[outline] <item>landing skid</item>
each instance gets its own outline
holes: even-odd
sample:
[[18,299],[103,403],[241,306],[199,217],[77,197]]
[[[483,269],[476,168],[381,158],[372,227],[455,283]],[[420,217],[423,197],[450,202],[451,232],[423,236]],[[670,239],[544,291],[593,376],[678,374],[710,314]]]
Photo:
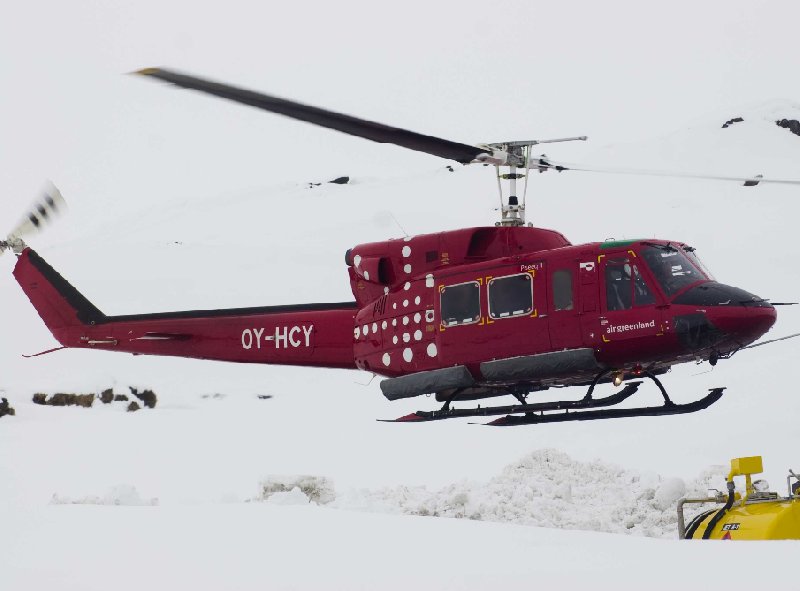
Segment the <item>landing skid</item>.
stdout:
[[452,418],[458,418],[480,416],[493,416],[511,413],[529,413],[549,411],[590,408],[611,406],[622,402],[636,392],[641,382],[636,381],[626,385],[624,389],[617,393],[607,397],[598,399],[586,399],[571,401],[561,401],[488,407],[482,407],[463,409],[444,408],[432,411],[418,411],[396,419],[387,420],[378,419],[382,422],[421,422],[441,420]]
[[549,414],[539,414],[527,413],[520,416],[508,415],[487,423],[487,425],[498,426],[510,426],[545,423],[603,419],[682,414],[696,412],[704,409],[720,399],[725,389],[724,387],[712,388],[705,397],[690,403],[680,404],[669,402],[661,406],[651,407],[616,409],[604,409],[581,412],[569,412]]
[[441,409],[432,411],[417,411],[408,415],[391,420],[379,420],[383,422],[424,422],[468,417],[506,415],[485,424],[493,426],[508,426],[644,416],[656,416],[692,413],[706,408],[720,399],[725,389],[724,387],[714,388],[704,397],[691,403],[679,404],[672,402],[661,382],[650,371],[641,374],[655,382],[665,400],[662,406],[614,409],[606,408],[623,402],[638,391],[641,381],[630,382],[618,393],[602,398],[594,399],[592,395],[595,387],[600,380],[609,374],[610,369],[600,373],[595,377],[583,399],[571,401],[557,401],[527,404],[519,397],[521,403],[513,405],[459,409],[449,408],[456,395],[446,402]]

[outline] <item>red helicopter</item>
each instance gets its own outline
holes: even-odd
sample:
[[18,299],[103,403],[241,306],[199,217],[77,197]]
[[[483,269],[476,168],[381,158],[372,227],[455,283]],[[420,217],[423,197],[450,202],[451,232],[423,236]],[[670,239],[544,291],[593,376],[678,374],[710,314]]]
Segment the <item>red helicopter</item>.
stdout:
[[[704,397],[685,405],[672,402],[658,377],[675,364],[707,360],[713,365],[755,342],[776,323],[775,304],[739,288],[716,282],[690,246],[677,241],[646,239],[572,245],[561,233],[525,224],[525,204],[517,198],[517,181],[533,171],[589,170],[556,163],[531,151],[536,144],[587,139],[582,137],[471,146],[393,127],[168,70],[151,68],[136,73],[378,142],[389,143],[467,164],[495,165],[499,180],[510,182],[510,196],[503,202],[500,221],[491,227],[476,227],[358,245],[346,252],[345,261],[355,301],[265,307],[106,316],[21,239],[40,227],[63,207],[63,199],[53,187],[0,246],[18,255],[14,276],[61,347],[80,348],[240,362],[359,369],[387,377],[379,386],[389,401],[432,393],[443,405],[437,410],[415,412],[394,421],[413,422],[477,416],[501,416],[488,424],[501,426],[696,412],[719,400],[725,388],[714,388]],[[635,394],[641,382],[636,377],[651,378],[663,396],[663,405],[637,408],[611,408]],[[529,393],[565,386],[587,386],[583,399],[529,403]],[[453,402],[512,395],[514,404],[454,409]],[[597,384],[611,382],[618,386],[630,379],[623,389],[601,398],[593,396]],[[701,177],[743,181],[749,187],[765,181],[800,185],[800,181],[757,178]]]

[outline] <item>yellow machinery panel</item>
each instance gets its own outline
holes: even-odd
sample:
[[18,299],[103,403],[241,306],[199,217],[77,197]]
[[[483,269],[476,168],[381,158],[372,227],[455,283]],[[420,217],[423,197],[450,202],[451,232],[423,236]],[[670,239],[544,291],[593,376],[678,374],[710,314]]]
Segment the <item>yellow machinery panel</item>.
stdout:
[[[778,499],[774,501],[759,501],[747,503],[743,506],[738,502],[719,520],[708,539],[745,540],[775,540],[800,539],[800,499]],[[715,512],[705,517],[692,534],[691,539],[702,539],[707,525],[713,517]]]
[[[690,539],[757,540],[775,540],[800,539],[800,476],[790,470],[787,480],[788,497],[780,497],[777,493],[768,491],[768,484],[762,480],[752,482],[751,475],[763,472],[763,464],[760,455],[731,459],[731,471],[727,478],[727,495],[720,493],[714,498],[681,500],[678,505],[679,525],[679,537]],[[687,503],[718,503],[716,508],[696,518],[685,529],[684,525],[683,506]],[[733,479],[738,476],[744,476],[746,480],[744,494],[736,493]],[[713,522],[713,529],[706,532]]]
[[763,472],[762,456],[752,456],[750,457],[744,457],[731,460],[731,476],[738,476],[752,474],[757,474]]

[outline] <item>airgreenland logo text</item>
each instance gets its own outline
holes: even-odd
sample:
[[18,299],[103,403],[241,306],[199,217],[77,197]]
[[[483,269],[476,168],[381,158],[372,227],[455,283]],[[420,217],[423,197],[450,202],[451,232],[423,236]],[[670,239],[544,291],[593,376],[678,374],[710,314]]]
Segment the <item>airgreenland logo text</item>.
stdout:
[[620,333],[651,328],[655,328],[655,320],[651,320],[650,322],[637,322],[632,324],[616,325],[609,325],[606,329],[606,334]]

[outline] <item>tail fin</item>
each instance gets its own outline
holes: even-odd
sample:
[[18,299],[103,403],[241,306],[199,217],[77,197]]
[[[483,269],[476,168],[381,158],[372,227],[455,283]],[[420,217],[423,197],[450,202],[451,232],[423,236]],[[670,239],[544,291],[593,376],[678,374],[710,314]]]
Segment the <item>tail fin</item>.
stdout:
[[16,279],[46,325],[56,339],[64,346],[69,329],[81,325],[92,325],[102,323],[107,317],[99,310],[31,248],[25,248],[19,256],[13,273]]

